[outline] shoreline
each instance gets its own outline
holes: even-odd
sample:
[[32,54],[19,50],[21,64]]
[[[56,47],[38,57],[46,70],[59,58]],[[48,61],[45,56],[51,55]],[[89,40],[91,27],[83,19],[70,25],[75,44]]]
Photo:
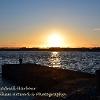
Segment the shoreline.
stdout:
[[100,52],[100,47],[88,48],[62,48],[58,47],[54,48],[28,48],[25,47],[21,48],[0,48],[0,51],[74,51],[87,52]]
[[[34,90],[32,91],[37,94],[38,93],[42,94],[47,93],[49,96],[49,93],[63,93],[61,94],[65,93],[67,95],[64,97],[68,98],[72,98],[74,95],[78,95],[79,97],[82,96],[83,98],[85,94],[89,95],[89,90],[91,94],[93,92],[91,92],[96,86],[96,81],[95,81],[96,79],[95,74],[91,74],[82,72],[69,70],[53,68],[50,67],[34,66],[34,68],[28,66],[32,66],[29,64],[25,65],[24,67],[28,67],[28,73],[24,73],[27,72],[26,68],[24,69],[26,70],[22,70],[23,67],[20,69],[16,68],[18,67],[20,68],[21,66],[20,67],[16,65],[14,69],[16,69],[14,73],[15,77],[16,78],[17,77],[17,80],[14,79],[14,77],[13,76],[10,82],[10,84],[12,84],[16,86],[22,86],[20,87],[28,86],[33,87],[36,89]],[[47,99],[49,100],[49,98],[48,96],[43,95],[45,96],[38,96],[40,95],[36,96],[37,99],[35,100],[41,100],[42,97],[44,99],[42,100],[47,100]],[[60,98],[56,97],[53,96],[51,97],[50,98],[53,100],[58,99],[56,98],[60,99],[59,98],[63,100],[63,97],[58,97]],[[20,73],[18,73],[19,71],[23,72],[18,76],[17,76],[15,75]],[[67,99],[70,100],[78,100],[74,98],[75,99]],[[26,91],[22,91],[26,93],[28,92]],[[23,78],[20,78],[20,76],[21,74],[22,75],[21,77]],[[9,67],[11,66],[7,66],[5,67]],[[30,75],[27,74],[30,73]],[[32,92],[31,90],[30,93]],[[22,65],[24,65],[23,63]],[[9,80],[8,78],[7,80]],[[29,82],[30,80],[30,84]],[[18,85],[17,83],[18,81]],[[27,81],[27,85],[26,83]],[[96,92],[95,90],[94,92]],[[79,100],[81,100],[80,98]],[[35,82],[32,82],[33,81]]]

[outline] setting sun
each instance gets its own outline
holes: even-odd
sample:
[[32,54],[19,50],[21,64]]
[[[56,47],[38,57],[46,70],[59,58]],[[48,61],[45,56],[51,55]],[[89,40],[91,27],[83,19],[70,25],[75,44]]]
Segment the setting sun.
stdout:
[[49,47],[63,47],[64,45],[64,38],[59,34],[61,33],[53,32],[52,34],[48,36],[47,45]]

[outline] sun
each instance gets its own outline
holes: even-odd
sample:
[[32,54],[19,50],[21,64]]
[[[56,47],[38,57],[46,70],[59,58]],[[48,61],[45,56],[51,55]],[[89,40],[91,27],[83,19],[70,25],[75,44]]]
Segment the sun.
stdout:
[[64,43],[62,42],[64,42],[63,38],[60,33],[56,32],[54,32],[48,36],[47,45],[49,47],[63,47]]

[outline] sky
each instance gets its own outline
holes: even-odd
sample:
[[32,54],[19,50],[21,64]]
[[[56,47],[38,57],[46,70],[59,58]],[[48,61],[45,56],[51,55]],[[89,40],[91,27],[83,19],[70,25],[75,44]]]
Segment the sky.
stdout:
[[96,47],[100,46],[100,0],[0,0],[0,47]]

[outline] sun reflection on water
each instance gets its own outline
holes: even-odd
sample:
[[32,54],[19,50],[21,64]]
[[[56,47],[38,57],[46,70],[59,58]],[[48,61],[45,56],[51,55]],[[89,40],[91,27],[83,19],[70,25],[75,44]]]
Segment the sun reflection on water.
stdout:
[[49,60],[51,64],[51,67],[56,67],[60,68],[61,66],[61,59],[59,53],[60,52],[51,52],[51,56]]

